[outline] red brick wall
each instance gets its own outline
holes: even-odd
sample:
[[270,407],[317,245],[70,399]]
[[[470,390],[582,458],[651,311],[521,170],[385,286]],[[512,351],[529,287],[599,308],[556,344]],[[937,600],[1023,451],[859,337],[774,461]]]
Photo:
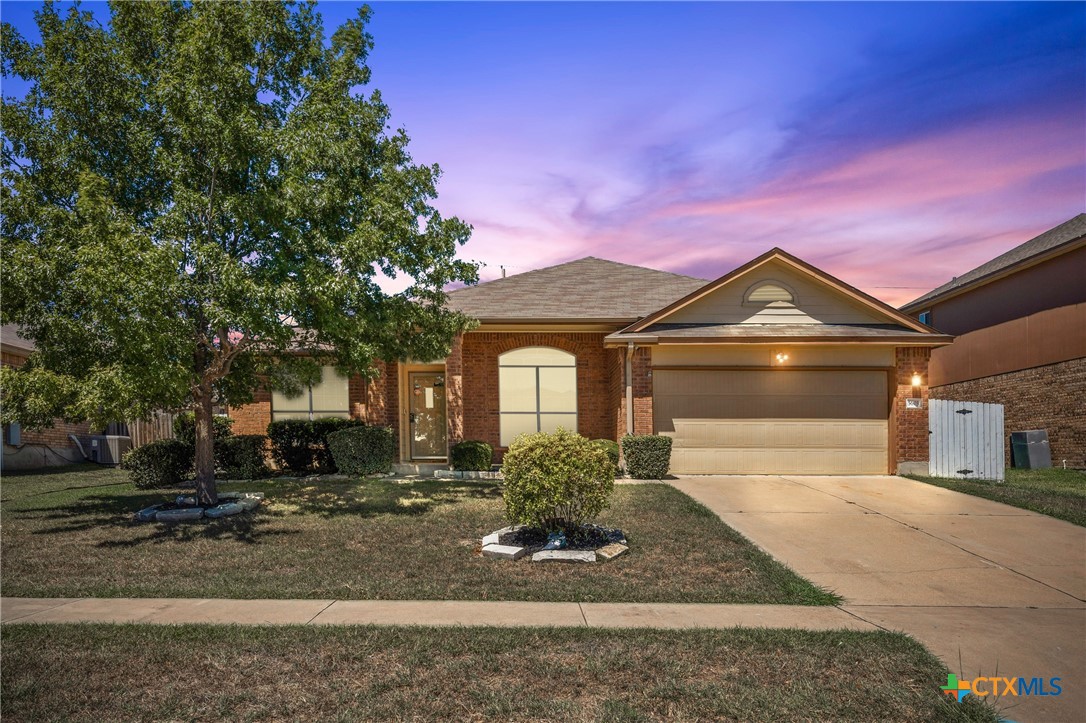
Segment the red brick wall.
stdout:
[[459,335],[454,339],[449,355],[446,360],[446,397],[447,423],[447,440],[450,447],[465,439],[464,419],[463,354],[463,335]]
[[[45,428],[38,430],[21,429],[20,447],[27,445],[42,445],[58,449],[67,449],[75,446],[68,437],[69,433],[78,436],[91,434],[90,424],[85,422],[74,424],[68,423],[60,419],[55,419],[53,427]],[[17,368],[21,367],[26,363],[27,357],[7,352],[0,352],[0,364]],[[7,431],[5,427],[3,441],[7,444]]]
[[625,360],[626,350],[621,348],[607,349],[608,363],[610,368],[609,389],[609,395],[610,403],[614,411],[615,437],[616,442],[626,433],[625,394]]
[[541,346],[558,348],[575,355],[577,361],[578,433],[591,438],[616,439],[616,417],[613,395],[609,392],[613,387],[612,377],[616,370],[614,359],[603,346],[604,333],[517,333],[469,332],[464,336],[462,344],[463,424],[463,438],[484,440],[494,446],[499,461],[505,450],[500,444],[500,429],[498,387],[498,355],[520,347]]
[[1032,429],[1045,429],[1048,433],[1053,465],[1058,466],[1066,459],[1069,467],[1086,468],[1086,357],[1073,360],[956,383],[932,388],[932,398],[1002,404],[1004,408],[1004,446],[1006,461],[1010,466],[1010,432]]
[[634,429],[636,434],[647,435],[654,433],[653,408],[653,390],[651,372],[651,352],[649,348],[640,348],[635,351],[632,362],[633,392],[634,420]]
[[[926,347],[897,348],[896,355],[896,387],[891,428],[894,439],[897,463],[908,462],[924,462],[929,460],[929,433],[927,401],[928,397],[928,366],[931,349]],[[917,395],[924,401],[920,410],[906,409],[906,399]],[[917,373],[921,375],[922,384],[918,391],[912,385],[912,376]]]

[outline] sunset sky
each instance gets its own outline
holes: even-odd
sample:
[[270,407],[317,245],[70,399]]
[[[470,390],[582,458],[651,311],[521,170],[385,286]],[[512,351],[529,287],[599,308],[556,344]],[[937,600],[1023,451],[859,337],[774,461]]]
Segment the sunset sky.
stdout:
[[[712,279],[776,245],[897,306],[1086,209],[1086,5],[1079,3],[741,4],[373,3],[373,81],[412,140],[414,159],[443,166],[438,208],[472,223],[475,230],[462,255],[485,263],[484,279],[514,273],[590,255]],[[33,38],[32,4],[3,2],[2,16]],[[356,11],[357,3],[321,3],[328,32]]]

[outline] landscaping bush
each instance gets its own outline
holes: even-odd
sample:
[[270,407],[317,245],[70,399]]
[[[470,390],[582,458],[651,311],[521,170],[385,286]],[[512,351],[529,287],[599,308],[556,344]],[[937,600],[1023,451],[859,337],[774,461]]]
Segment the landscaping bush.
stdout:
[[669,469],[672,441],[670,437],[655,435],[625,435],[622,440],[622,448],[627,473],[632,477],[638,479],[660,479],[666,476]]
[[297,474],[307,474],[314,471],[321,472],[336,472],[334,460],[328,448],[327,438],[329,434],[347,428],[363,426],[360,420],[336,418],[325,418],[315,420],[281,420],[271,422],[268,426],[268,436],[272,441],[274,458],[281,469]]
[[451,465],[454,470],[471,471],[489,471],[492,465],[493,453],[492,446],[484,441],[474,440],[465,440],[454,445],[451,449]]
[[224,477],[231,479],[258,479],[269,476],[265,456],[265,450],[269,438],[262,435],[232,435],[225,438],[217,440],[215,444],[215,454],[217,465]]
[[620,448],[618,443],[613,440],[607,439],[596,439],[591,441],[593,445],[603,450],[608,456],[612,464],[616,476],[619,472]]
[[512,522],[541,528],[548,531],[561,529],[570,532],[608,507],[614,484],[613,467],[607,453],[582,436],[560,429],[553,433],[538,433],[522,435],[515,440],[504,457],[502,468],[504,477],[503,492],[507,516]]
[[335,464],[341,473],[362,476],[390,471],[394,459],[395,441],[392,430],[386,427],[372,426],[355,426],[330,433],[327,438],[327,444]]
[[[191,446],[195,446],[195,414],[191,411],[178,414],[173,420],[173,429],[175,438]],[[216,415],[213,418],[213,439],[217,442],[232,435],[232,427],[234,420],[228,417]]]
[[179,440],[173,439],[163,439],[130,450],[122,457],[121,468],[129,472],[130,479],[137,488],[146,489],[179,486],[193,467],[193,447]]

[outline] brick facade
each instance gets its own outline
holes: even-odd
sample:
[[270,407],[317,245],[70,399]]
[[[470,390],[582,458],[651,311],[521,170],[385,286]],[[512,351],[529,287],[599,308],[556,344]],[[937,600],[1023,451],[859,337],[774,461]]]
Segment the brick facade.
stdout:
[[[925,347],[907,347],[896,349],[895,369],[896,385],[890,427],[891,441],[896,462],[896,471],[910,471],[910,463],[925,463],[929,460],[928,387],[928,366],[932,349]],[[906,399],[916,397],[922,399],[922,409],[906,409]],[[912,378],[915,373],[920,375],[922,383],[918,390],[912,386]]]
[[577,364],[577,388],[578,432],[586,437],[616,439],[616,416],[613,405],[613,376],[618,369],[613,356],[603,345],[604,333],[515,333],[473,332],[465,335],[462,342],[463,438],[487,441],[494,447],[496,459],[500,460],[506,448],[500,446],[500,427],[498,389],[498,356],[504,352],[523,347],[540,346],[557,348],[575,355]]
[[932,388],[932,398],[1002,404],[1004,408],[1005,439],[1004,446],[1007,465],[1010,465],[1009,433],[1030,429],[1045,429],[1048,433],[1053,464],[1059,467],[1065,459],[1069,467],[1086,468],[1086,363],[1086,357]]
[[[8,444],[10,430],[5,426],[3,432],[3,467],[12,469],[41,467],[65,464],[83,460],[82,455],[67,435],[72,434],[81,437],[91,434],[90,423],[69,423],[57,418],[52,427],[34,430],[24,428],[20,430],[20,438],[18,447]],[[22,367],[26,362],[26,356],[5,351],[0,353],[0,364],[17,368]]]

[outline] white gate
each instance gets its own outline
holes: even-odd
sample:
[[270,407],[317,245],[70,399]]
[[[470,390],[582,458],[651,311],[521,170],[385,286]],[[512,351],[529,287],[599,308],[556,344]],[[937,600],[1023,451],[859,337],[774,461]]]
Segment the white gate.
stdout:
[[963,402],[931,399],[929,404],[930,454],[930,475],[937,477],[997,480],[1005,480],[1004,445],[1004,405],[972,402]]

